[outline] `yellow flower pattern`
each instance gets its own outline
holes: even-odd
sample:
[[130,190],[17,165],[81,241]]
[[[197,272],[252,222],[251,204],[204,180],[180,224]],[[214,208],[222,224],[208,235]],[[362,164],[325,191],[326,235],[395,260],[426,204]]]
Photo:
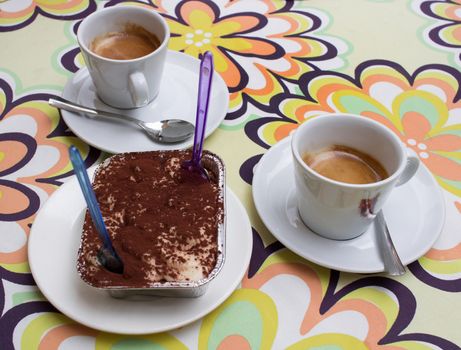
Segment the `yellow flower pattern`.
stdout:
[[[230,107],[232,116],[237,117],[243,113],[247,99],[267,105],[272,94],[283,92],[286,88],[279,77],[289,80],[296,80],[304,73],[314,69],[313,60],[328,60],[337,54],[336,48],[326,41],[315,37],[314,32],[320,29],[322,22],[316,16],[298,12],[288,12],[293,5],[289,2],[271,1],[257,1],[250,11],[238,11],[243,5],[241,1],[204,1],[193,0],[185,2],[159,1],[155,3],[166,18],[171,30],[170,48],[198,57],[208,50],[213,53],[215,61],[215,69],[222,75],[231,93]],[[305,35],[306,32],[310,32],[309,36]]]
[[31,23],[39,14],[47,17],[63,19],[69,20],[80,19],[85,17],[96,9],[96,4],[94,0],[43,0],[21,1],[10,1],[0,2],[0,32],[5,31],[10,31],[19,29]]

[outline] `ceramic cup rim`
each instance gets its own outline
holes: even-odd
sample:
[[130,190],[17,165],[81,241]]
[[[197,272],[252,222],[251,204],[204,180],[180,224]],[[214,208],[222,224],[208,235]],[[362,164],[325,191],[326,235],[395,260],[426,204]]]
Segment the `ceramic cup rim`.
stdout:
[[[353,190],[370,190],[384,186],[397,180],[403,172],[406,166],[407,160],[407,154],[403,144],[396,134],[383,125],[378,122],[363,116],[349,113],[331,113],[314,117],[305,121],[295,131],[291,141],[291,149],[295,160],[303,169],[305,171],[315,178],[322,181],[330,184],[336,186]],[[315,123],[320,122],[327,118],[336,118],[345,121],[345,119],[352,120],[370,125],[371,126],[380,130],[388,136],[390,140],[394,143],[400,154],[400,163],[396,170],[391,175],[384,179],[379,181],[365,184],[352,184],[331,179],[318,173],[309,167],[303,160],[298,148],[298,141],[303,131]]]
[[[154,10],[148,9],[143,7],[131,6],[115,6],[106,8],[99,9],[88,16],[81,22],[77,32],[77,40],[80,47],[83,50],[92,57],[100,60],[117,64],[128,64],[145,60],[158,55],[168,44],[170,36],[170,30],[164,18]],[[82,36],[89,22],[95,18],[99,17],[111,12],[127,12],[125,11],[141,12],[153,16],[162,26],[165,32],[164,38],[159,46],[155,50],[148,54],[137,58],[122,60],[113,59],[101,56],[91,51],[84,41]]]

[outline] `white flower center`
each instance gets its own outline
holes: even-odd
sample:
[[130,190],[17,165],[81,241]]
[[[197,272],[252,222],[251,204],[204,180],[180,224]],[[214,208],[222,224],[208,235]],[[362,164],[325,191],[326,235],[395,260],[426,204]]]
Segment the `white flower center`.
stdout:
[[189,33],[185,34],[185,43],[188,45],[194,45],[198,47],[201,47],[205,45],[210,44],[211,40],[209,39],[213,36],[211,32],[205,32],[200,29],[196,29],[193,33]]
[[427,152],[420,152],[419,155],[421,158],[426,159],[430,156],[429,155]]
[[424,150],[423,151],[427,149],[427,145],[423,143],[419,143],[417,146],[420,150]]
[[407,142],[409,145],[414,146],[417,144],[417,141],[413,139],[408,139]]

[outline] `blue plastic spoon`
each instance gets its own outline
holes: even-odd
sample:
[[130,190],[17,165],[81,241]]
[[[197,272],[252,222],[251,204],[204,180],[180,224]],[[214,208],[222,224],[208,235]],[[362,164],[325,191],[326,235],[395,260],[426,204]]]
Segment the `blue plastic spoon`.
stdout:
[[202,151],[206,125],[210,93],[214,67],[213,64],[213,56],[211,52],[207,51],[203,56],[200,66],[199,85],[195,128],[194,141],[192,155],[192,159],[187,161],[183,162],[182,166],[193,173],[198,173],[203,179],[208,180],[208,174],[201,164]]
[[69,149],[70,158],[81,189],[89,210],[89,212],[95,227],[102,241],[103,245],[97,256],[100,263],[108,270],[112,272],[122,274],[123,272],[123,263],[113,247],[111,240],[103,220],[101,212],[85,168],[83,161],[79,152],[75,146],[71,146]]

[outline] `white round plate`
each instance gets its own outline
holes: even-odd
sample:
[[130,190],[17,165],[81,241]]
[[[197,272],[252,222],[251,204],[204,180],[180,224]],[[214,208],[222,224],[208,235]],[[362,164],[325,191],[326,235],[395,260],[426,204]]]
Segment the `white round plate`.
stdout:
[[[175,118],[183,119],[195,124],[200,60],[188,55],[170,50],[168,51],[159,94],[153,102],[144,107],[126,110],[113,108],[100,101],[95,92],[95,88],[89,75],[87,68],[83,68],[73,75],[65,87],[63,93],[64,98],[82,105],[125,115],[144,121],[157,121]],[[193,137],[181,143],[169,144],[163,144],[154,142],[140,129],[130,124],[102,119],[91,119],[79,114],[62,110],[62,116],[68,126],[76,135],[87,143],[97,148],[110,153],[118,153],[136,151],[163,150],[186,148],[192,145]],[[220,124],[228,112],[229,94],[227,87],[220,75],[216,71],[213,77],[205,137],[209,136]]]
[[[384,271],[384,266],[377,248],[374,224],[362,236],[346,241],[330,240],[317,235],[304,225],[299,216],[297,208],[291,149],[291,138],[287,138],[274,146],[263,156],[257,165],[253,180],[253,197],[257,211],[266,226],[276,238],[288,248],[300,256],[315,263],[335,270],[359,273],[375,273]],[[394,189],[383,210],[392,238],[402,262],[406,265],[416,260],[427,252],[436,241],[442,229],[445,216],[445,208],[443,196],[437,183],[425,166],[421,165],[415,176],[406,184]]]
[[75,178],[61,186],[48,200],[38,214],[32,227],[28,245],[29,264],[34,278],[39,288],[48,300],[65,315],[86,326],[102,331],[125,334],[143,334],[167,331],[183,326],[201,318],[221,304],[235,289],[241,281],[247,269],[250,260],[252,248],[252,230],[246,211],[234,194],[228,188],[226,195],[227,202],[226,251],[225,263],[220,273],[211,282],[205,294],[197,298],[153,298],[149,300],[137,301],[111,298],[106,292],[90,287],[79,278],[76,269],[77,253],[86,205]]

